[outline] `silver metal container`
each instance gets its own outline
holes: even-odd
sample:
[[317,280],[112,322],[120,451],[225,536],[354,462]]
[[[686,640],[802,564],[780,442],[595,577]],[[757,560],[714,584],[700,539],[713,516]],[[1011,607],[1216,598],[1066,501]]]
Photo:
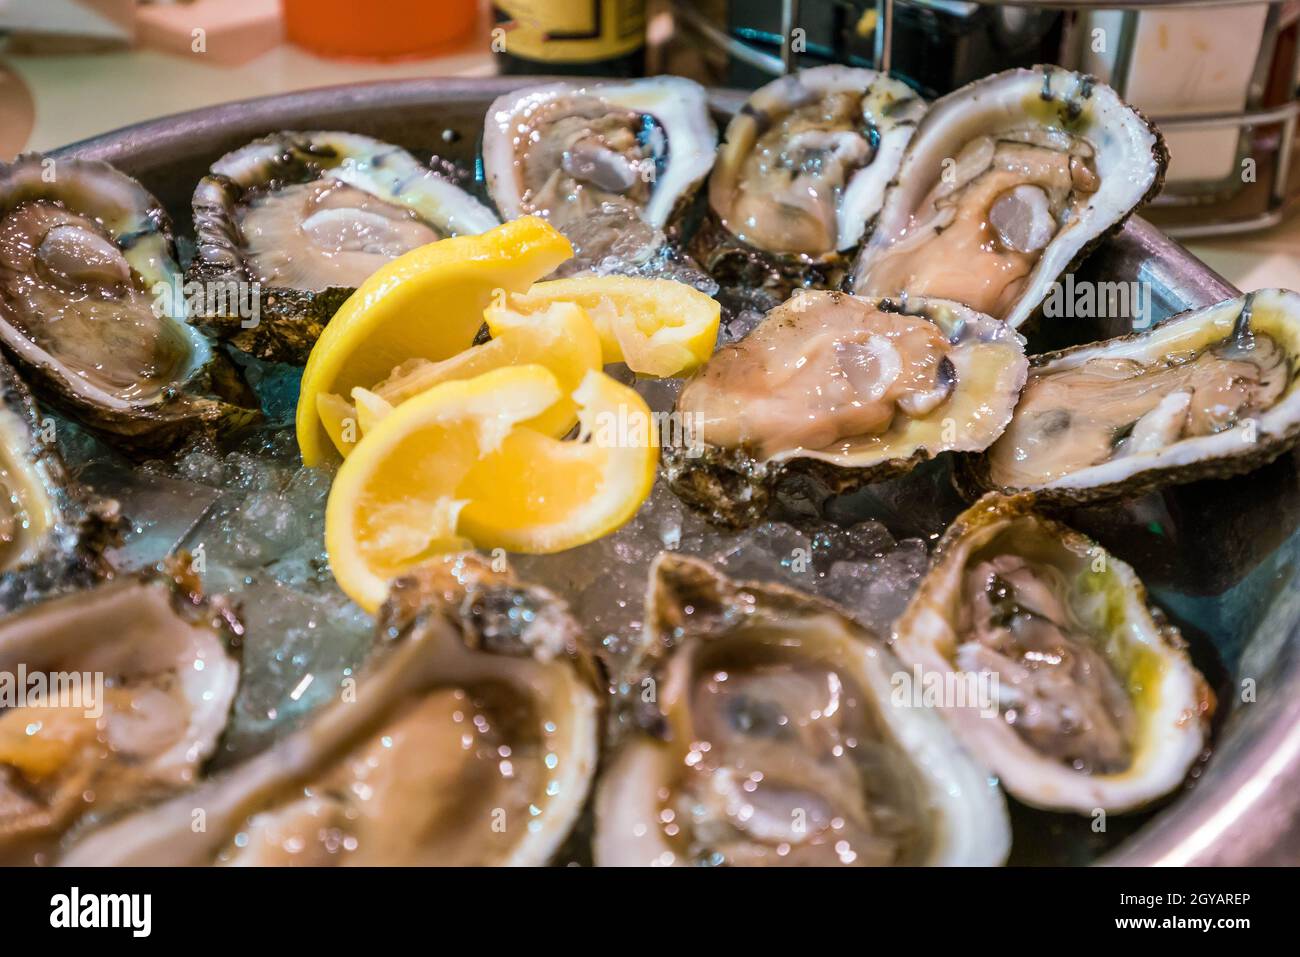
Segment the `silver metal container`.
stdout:
[[[1118,514],[1080,515],[1077,522],[1139,568],[1156,598],[1181,623],[1213,645],[1225,666],[1219,680],[1221,715],[1213,753],[1190,789],[1174,798],[1101,859],[1110,864],[1275,864],[1300,862],[1300,536],[1300,470],[1293,454],[1248,477],[1177,488],[1130,504]],[[207,108],[147,122],[70,145],[59,153],[106,160],[139,179],[166,204],[182,235],[189,229],[191,190],[215,158],[257,136],[283,129],[346,129],[472,165],[486,109],[495,96],[532,81],[515,78],[408,80],[312,90]],[[1138,217],[1094,252],[1080,273],[1088,278],[1147,283],[1155,319],[1236,295],[1237,291],[1201,262]],[[744,94],[717,90],[711,100],[721,122],[743,103]],[[1144,526],[1162,528],[1156,546],[1137,540]],[[1090,334],[1111,335],[1127,330],[1113,324]]]

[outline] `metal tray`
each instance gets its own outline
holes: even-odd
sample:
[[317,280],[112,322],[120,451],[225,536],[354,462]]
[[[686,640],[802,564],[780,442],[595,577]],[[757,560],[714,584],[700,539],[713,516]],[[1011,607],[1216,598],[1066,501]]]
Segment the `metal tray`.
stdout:
[[[1177,796],[1101,860],[1110,864],[1275,864],[1300,862],[1300,550],[1300,470],[1293,454],[1249,476],[1231,481],[1204,482],[1152,495],[1118,509],[1081,512],[1070,518],[1139,569],[1158,601],[1180,625],[1211,644],[1219,659],[1220,721],[1213,755],[1189,792]],[[534,81],[514,77],[481,79],[421,79],[317,89],[211,107],[149,121],[70,145],[57,153],[106,160],[139,179],[167,206],[181,235],[189,230],[191,190],[215,158],[257,136],[281,129],[346,129],[468,164],[473,163],[485,111],[495,96]],[[1080,277],[1148,283],[1154,319],[1230,297],[1238,291],[1176,243],[1137,217],[1095,251],[1079,272]],[[740,106],[745,94],[724,90],[711,93],[712,105],[721,123]],[[1070,329],[1073,337],[1096,338],[1126,331],[1123,320],[1100,327]]]

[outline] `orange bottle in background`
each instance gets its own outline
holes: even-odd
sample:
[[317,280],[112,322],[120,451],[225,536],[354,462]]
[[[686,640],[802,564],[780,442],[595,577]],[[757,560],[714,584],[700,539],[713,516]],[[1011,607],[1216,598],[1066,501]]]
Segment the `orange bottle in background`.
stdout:
[[286,36],[292,43],[323,56],[384,59],[417,57],[434,53],[466,37],[474,26],[479,10],[478,0],[281,0]]

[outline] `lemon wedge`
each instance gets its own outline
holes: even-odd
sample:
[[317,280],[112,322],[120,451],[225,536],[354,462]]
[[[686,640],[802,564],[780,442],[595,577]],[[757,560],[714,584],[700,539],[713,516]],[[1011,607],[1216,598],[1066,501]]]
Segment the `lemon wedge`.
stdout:
[[[321,465],[330,455],[333,434],[321,418],[318,397],[328,393],[344,403],[354,387],[369,388],[389,375],[395,367],[415,356],[437,362],[468,349],[483,321],[483,312],[498,291],[521,292],[572,255],[572,246],[561,234],[539,217],[523,217],[481,234],[449,238],[411,250],[371,275],[334,315],[313,348],[304,370],[296,417],[297,438],[305,465]],[[339,404],[325,399],[325,407],[337,409]]]
[[504,307],[489,307],[485,315],[498,315],[498,336],[437,363],[417,357],[398,366],[388,378],[368,389],[353,388],[351,404],[333,394],[323,393],[317,396],[319,418],[339,452],[346,458],[358,440],[395,407],[442,382],[466,379],[506,366],[533,364],[543,365],[555,374],[565,395],[528,425],[557,439],[568,433],[577,422],[577,407],[571,396],[588,372],[601,369],[601,344],[595,327],[583,308],[575,304],[558,302],[531,317],[506,317]]
[[589,371],[572,394],[581,427],[579,439],[565,442],[527,425],[567,397],[558,377],[544,366],[531,364],[498,368],[469,379],[441,382],[390,409],[358,442],[337,473],[327,503],[325,539],[333,573],[341,588],[364,608],[373,612],[386,599],[389,581],[431,557],[467,545],[535,553],[560,551],[601,537],[631,519],[647,496],[654,482],[658,444],[650,411],[638,394],[598,371]]
[[[714,349],[720,318],[720,305],[716,300],[688,285],[671,280],[618,276],[580,277],[535,283],[530,289],[508,296],[506,313],[537,314],[556,301],[580,304],[592,318],[600,334],[605,363],[622,362],[636,373],[659,378],[686,375],[708,360]],[[495,335],[494,315],[487,316],[490,331]]]

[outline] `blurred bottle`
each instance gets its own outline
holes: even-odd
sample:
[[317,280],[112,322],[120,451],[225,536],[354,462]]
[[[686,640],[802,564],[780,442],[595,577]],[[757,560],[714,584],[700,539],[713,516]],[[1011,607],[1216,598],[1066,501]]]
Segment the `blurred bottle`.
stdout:
[[492,32],[492,46],[501,74],[559,73],[615,77],[643,75],[645,64],[646,0],[493,0],[496,25]]
[[417,57],[435,53],[448,45],[465,38],[472,29],[478,15],[478,0],[366,0],[282,0],[286,37],[296,45],[323,56],[384,59]]

